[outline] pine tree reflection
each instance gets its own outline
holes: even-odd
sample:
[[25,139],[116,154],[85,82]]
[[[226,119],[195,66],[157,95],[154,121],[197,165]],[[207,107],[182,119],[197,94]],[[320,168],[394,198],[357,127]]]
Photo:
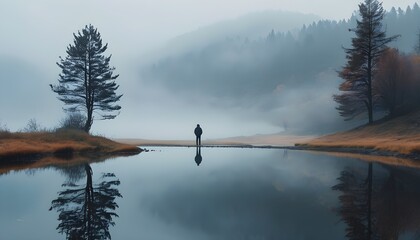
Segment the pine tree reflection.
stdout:
[[372,239],[372,227],[371,206],[372,184],[372,163],[369,163],[367,178],[364,178],[360,173],[348,168],[341,172],[338,184],[332,187],[335,190],[341,191],[342,194],[338,197],[341,205],[338,211],[343,221],[347,224],[346,233],[346,237],[351,240],[355,240]]
[[402,169],[386,166],[382,168],[386,171],[377,172],[374,179],[373,163],[368,163],[367,176],[361,172],[354,169],[346,168],[340,175],[338,179],[339,183],[331,188],[342,193],[339,197],[340,205],[338,212],[342,220],[347,224],[346,233],[346,237],[351,240],[355,239],[360,240],[369,239],[399,239],[400,235],[418,236],[420,228],[420,190],[418,187],[420,183],[420,174],[417,170],[407,169]]
[[85,164],[84,167],[86,174],[86,184],[78,185],[71,183],[66,183],[61,186],[67,188],[60,192],[58,198],[52,201],[50,210],[55,209],[59,214],[58,219],[60,222],[57,228],[58,232],[67,234],[67,239],[111,239],[109,231],[109,226],[114,226],[113,217],[118,217],[115,211],[118,206],[115,201],[116,197],[122,197],[117,187],[120,183],[113,173],[107,173],[102,175],[101,180],[98,184],[93,184],[92,177],[93,173],[89,164]]

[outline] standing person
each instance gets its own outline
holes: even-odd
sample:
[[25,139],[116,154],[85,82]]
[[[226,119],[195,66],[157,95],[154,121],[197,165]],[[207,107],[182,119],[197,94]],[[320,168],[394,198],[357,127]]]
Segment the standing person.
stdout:
[[195,128],[194,132],[196,136],[196,145],[200,145],[201,147],[201,136],[203,132],[199,124],[198,123],[196,128]]

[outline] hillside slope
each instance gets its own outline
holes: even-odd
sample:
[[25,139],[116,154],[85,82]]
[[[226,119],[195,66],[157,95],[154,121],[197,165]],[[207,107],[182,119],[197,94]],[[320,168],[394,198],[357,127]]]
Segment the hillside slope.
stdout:
[[373,150],[394,153],[405,155],[416,154],[420,153],[420,110],[407,115],[386,121],[383,120],[371,125],[365,125],[349,131],[337,133],[320,137],[304,143],[296,144],[298,146],[316,148],[334,148],[338,149],[347,148]]

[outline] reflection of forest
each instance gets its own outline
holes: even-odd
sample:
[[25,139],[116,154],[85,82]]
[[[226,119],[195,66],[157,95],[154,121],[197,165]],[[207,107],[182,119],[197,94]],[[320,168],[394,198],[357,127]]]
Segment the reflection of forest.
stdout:
[[103,174],[99,183],[94,184],[92,180],[92,170],[89,164],[85,164],[80,168],[72,168],[69,176],[83,176],[82,172],[77,173],[77,169],[84,171],[86,175],[86,184],[77,185],[71,181],[67,183],[63,184],[64,190],[60,192],[58,198],[52,201],[50,210],[56,209],[59,214],[58,220],[60,222],[57,228],[58,232],[67,234],[67,239],[84,239],[88,240],[95,239],[111,239],[109,231],[109,226],[116,225],[111,218],[119,216],[114,212],[118,206],[115,201],[115,197],[122,197],[117,187],[121,182],[111,173]]
[[347,224],[346,233],[346,238],[359,240],[368,239],[399,239],[402,235],[416,237],[420,237],[420,187],[420,172],[413,169],[391,167],[387,166],[381,167],[380,171],[374,171],[374,165],[368,162],[368,167],[364,172],[356,169],[347,168],[341,172],[337,185],[333,186],[333,189],[342,192],[339,197],[340,205],[338,211],[343,221]]

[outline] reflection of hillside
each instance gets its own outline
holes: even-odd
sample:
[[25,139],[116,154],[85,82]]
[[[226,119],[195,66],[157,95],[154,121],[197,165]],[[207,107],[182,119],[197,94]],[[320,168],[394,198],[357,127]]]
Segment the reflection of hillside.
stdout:
[[338,211],[343,221],[347,224],[346,233],[347,239],[398,239],[401,235],[406,235],[410,236],[418,233],[420,229],[420,190],[418,187],[420,183],[420,173],[412,169],[399,169],[388,167],[384,167],[385,171],[373,171],[373,164],[369,163],[367,173],[362,172],[354,169],[348,168],[342,171],[338,179],[339,183],[332,188],[341,192],[339,199],[341,204]]
[[341,158],[346,158],[362,160],[364,161],[378,163],[391,166],[402,167],[408,167],[418,169],[420,169],[420,161],[407,158],[400,158],[392,156],[386,156],[374,155],[374,153],[367,155],[369,154],[362,154],[346,152],[332,152],[316,151],[312,151],[312,154],[321,155],[326,155],[335,156]]
[[377,208],[377,212],[378,230],[381,236],[386,236],[386,239],[398,239],[399,235],[409,232],[418,234],[420,230],[420,190],[418,186],[420,185],[420,173],[410,170],[389,169],[389,176],[383,183],[382,187],[378,191],[375,204]]
[[118,206],[114,200],[118,197],[122,197],[117,187],[121,182],[115,178],[115,174],[109,173],[103,174],[101,178],[101,182],[94,184],[92,177],[93,173],[89,164],[84,164],[82,168],[77,168],[85,172],[86,180],[86,184],[79,185],[72,183],[67,183],[63,184],[64,190],[60,192],[58,198],[52,201],[50,210],[55,209],[59,214],[58,220],[60,222],[57,229],[60,233],[66,234],[68,239],[84,239],[88,240],[99,239],[112,239],[109,230],[109,226],[114,226],[113,217],[118,217],[115,211]]

